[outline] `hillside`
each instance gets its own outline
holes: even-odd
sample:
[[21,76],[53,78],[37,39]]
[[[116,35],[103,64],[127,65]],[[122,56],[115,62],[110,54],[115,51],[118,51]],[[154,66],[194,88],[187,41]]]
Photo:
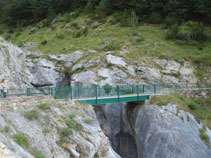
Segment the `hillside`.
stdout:
[[[57,55],[64,54],[68,54],[78,50],[86,51],[91,50],[95,50],[94,56],[105,56],[107,51],[112,51],[111,54],[122,57],[128,61],[139,62],[140,57],[148,57],[172,60],[174,60],[182,64],[186,61],[190,61],[195,67],[195,75],[203,82],[203,77],[209,78],[210,74],[209,69],[211,61],[211,40],[208,39],[206,42],[201,42],[184,40],[167,40],[166,36],[167,34],[164,24],[152,24],[142,23],[137,27],[123,27],[117,22],[113,16],[102,19],[98,18],[94,18],[90,16],[81,14],[80,16],[75,17],[73,12],[59,15],[51,22],[50,26],[44,26],[46,19],[40,22],[26,27],[20,27],[14,30],[14,33],[4,33],[2,34],[6,39],[19,46],[30,51],[42,52],[45,58],[49,54],[53,54]],[[211,28],[207,26],[208,38],[211,32]]]

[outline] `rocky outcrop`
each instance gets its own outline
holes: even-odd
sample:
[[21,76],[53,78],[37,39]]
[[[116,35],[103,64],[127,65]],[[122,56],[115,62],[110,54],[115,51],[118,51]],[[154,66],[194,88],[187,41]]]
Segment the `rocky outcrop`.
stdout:
[[0,39],[0,80],[4,78],[7,78],[8,82],[8,87],[10,88],[14,88],[31,87],[30,80],[31,82],[32,77],[31,73],[29,71],[26,66],[25,59],[25,53],[19,48],[12,44]]
[[[99,121],[102,128],[104,128],[110,140],[115,151],[120,154],[124,158],[174,158],[178,157],[205,158],[209,158],[211,154],[211,150],[204,144],[200,137],[199,129],[201,129],[202,125],[198,123],[190,113],[182,111],[177,111],[177,105],[171,105],[160,107],[153,105],[144,105],[144,103],[139,103],[131,102],[133,103],[121,104],[123,103],[115,104],[99,105],[95,107],[95,110]],[[209,131],[207,129],[207,134]]]
[[[77,158],[81,157],[92,158],[96,157],[107,158],[120,158],[113,150],[110,145],[109,141],[102,131],[99,125],[94,112],[91,106],[84,106],[67,101],[55,101],[49,97],[47,101],[38,97],[34,97],[29,100],[27,105],[27,99],[20,98],[20,100],[16,99],[15,102],[20,102],[20,104],[14,104],[14,108],[4,103],[0,108],[0,147],[4,148],[4,151],[9,151],[7,154],[16,158],[24,158],[22,157],[32,158],[35,151],[44,155],[48,158],[68,158],[72,157]],[[33,104],[29,101],[34,99],[42,101],[48,106],[44,109],[38,108],[39,102]],[[14,136],[20,132],[23,136],[18,135],[20,141],[15,141]],[[28,140],[28,147],[26,144],[22,144],[24,136]],[[32,118],[26,116],[28,111],[28,116],[33,114]]]

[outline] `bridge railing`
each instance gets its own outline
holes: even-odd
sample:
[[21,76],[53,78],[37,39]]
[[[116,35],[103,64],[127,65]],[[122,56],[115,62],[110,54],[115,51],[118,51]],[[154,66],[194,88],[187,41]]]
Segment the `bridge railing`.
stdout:
[[[200,88],[211,88],[211,86],[204,85],[182,84],[169,83],[167,84],[150,84],[128,85],[119,85],[93,86],[89,86],[67,87],[46,87],[36,88],[14,89],[8,89],[7,95],[8,97],[19,96],[29,96],[48,95],[53,96],[57,99],[71,98],[69,99],[74,100],[75,100],[83,98],[90,98],[109,97],[113,97],[117,96],[118,97],[130,95],[144,95],[165,94],[169,94],[173,93],[177,90],[179,89]],[[3,92],[1,89],[0,98],[3,97]]]

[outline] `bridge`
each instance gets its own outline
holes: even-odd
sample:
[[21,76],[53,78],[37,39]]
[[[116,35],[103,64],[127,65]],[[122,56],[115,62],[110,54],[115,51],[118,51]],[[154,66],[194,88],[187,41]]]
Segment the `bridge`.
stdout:
[[[48,87],[34,88],[16,89],[8,89],[7,97],[28,96],[32,96],[47,95],[52,96],[56,99],[70,99],[74,101],[77,101],[92,105],[101,104],[120,102],[140,101],[149,99],[150,96],[157,95],[167,95],[171,94],[176,93],[176,91],[181,89],[200,88],[209,88],[208,86],[204,86],[189,84],[180,84],[170,83],[166,84],[149,84],[127,85],[114,85],[96,86],[92,86],[58,87]],[[3,98],[3,91],[1,90],[0,98]]]

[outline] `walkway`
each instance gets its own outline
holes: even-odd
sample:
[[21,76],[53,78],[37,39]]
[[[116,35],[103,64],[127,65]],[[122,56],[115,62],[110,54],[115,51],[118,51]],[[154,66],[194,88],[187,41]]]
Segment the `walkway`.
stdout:
[[[109,86],[111,85],[103,86],[90,86],[84,87],[86,86],[76,87],[47,87],[37,88],[15,89],[9,89],[8,92],[8,97],[17,96],[30,96],[47,95],[52,96],[56,99],[70,99],[74,101],[78,101],[93,105],[98,104],[112,103],[119,102],[123,102],[136,101],[145,100],[149,99],[150,96],[155,95],[166,95],[174,93],[179,89],[200,88],[203,86],[199,86],[187,84],[175,84],[169,83],[167,84],[151,84],[129,85],[121,85]],[[1,93],[0,98],[4,95]]]

